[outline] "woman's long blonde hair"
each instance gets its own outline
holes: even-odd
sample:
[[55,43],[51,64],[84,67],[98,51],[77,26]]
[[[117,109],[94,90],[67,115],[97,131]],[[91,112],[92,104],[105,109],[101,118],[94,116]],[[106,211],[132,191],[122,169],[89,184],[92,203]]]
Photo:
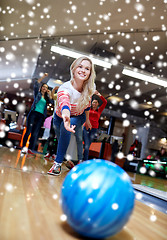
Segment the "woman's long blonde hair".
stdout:
[[78,109],[80,109],[84,107],[82,106],[86,107],[89,103],[93,94],[94,94],[95,89],[94,88],[94,82],[96,75],[94,68],[94,66],[91,60],[87,57],[84,56],[77,59],[71,64],[70,68],[71,78],[71,82],[73,83],[74,81],[73,74],[75,70],[80,64],[83,60],[86,60],[90,62],[91,64],[91,70],[90,75],[87,81],[84,82],[83,86],[83,90],[79,99],[78,100]]

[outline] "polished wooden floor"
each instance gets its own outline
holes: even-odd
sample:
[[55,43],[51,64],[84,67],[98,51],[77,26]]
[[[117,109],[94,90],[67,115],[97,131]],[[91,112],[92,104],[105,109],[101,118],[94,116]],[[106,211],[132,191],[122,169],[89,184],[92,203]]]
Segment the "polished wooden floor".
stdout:
[[[52,176],[45,174],[52,164],[52,163],[43,159],[42,154],[30,155],[23,155],[22,157],[20,150],[11,150],[8,148],[0,147],[0,240],[46,240],[59,240],[84,239],[75,232],[62,218],[63,214],[59,202],[61,187],[63,181],[68,171],[64,165],[62,168],[62,175],[58,176]],[[167,240],[167,215],[152,208],[136,200],[134,211],[129,221],[121,232],[109,238],[111,240]],[[151,184],[156,188],[165,191],[167,190],[166,180],[147,177],[131,173],[131,178],[133,183],[146,183]]]

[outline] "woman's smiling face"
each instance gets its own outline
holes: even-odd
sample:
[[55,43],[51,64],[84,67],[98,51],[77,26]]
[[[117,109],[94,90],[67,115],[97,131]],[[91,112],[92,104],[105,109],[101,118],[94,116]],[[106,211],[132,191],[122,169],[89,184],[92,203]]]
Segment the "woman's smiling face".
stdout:
[[44,93],[48,91],[48,85],[47,84],[43,84],[43,86],[41,88],[41,92]]
[[83,60],[74,71],[74,79],[77,80],[77,79],[83,81],[83,82],[87,80],[87,78],[88,80],[91,72],[91,63],[87,60]]
[[98,101],[94,99],[92,102],[92,107],[95,111],[96,110],[99,104],[99,102]]

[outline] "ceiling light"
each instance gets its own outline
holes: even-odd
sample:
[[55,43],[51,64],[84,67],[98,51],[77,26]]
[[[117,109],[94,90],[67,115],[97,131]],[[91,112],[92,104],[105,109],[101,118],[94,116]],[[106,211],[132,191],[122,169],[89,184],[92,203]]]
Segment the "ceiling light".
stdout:
[[83,56],[87,56],[88,57],[92,60],[93,64],[98,65],[105,68],[111,68],[112,64],[104,60],[99,58],[98,56],[98,58],[95,56],[91,54],[91,55],[84,53],[76,51],[60,46],[56,45],[57,46],[51,46],[51,51],[52,51],[61,55],[63,55],[73,58],[78,58]]
[[125,75],[135,78],[148,82],[150,82],[154,84],[161,85],[159,86],[167,87],[167,80],[163,78],[159,78],[156,76],[152,76],[146,73],[141,72],[140,73],[138,69],[133,69],[127,68],[125,67],[122,72]]
[[58,79],[53,81],[55,82],[55,83],[60,85],[64,83],[60,80]]
[[160,114],[164,116],[167,116],[167,112],[161,112]]
[[111,96],[106,99],[112,102],[120,102],[124,100],[125,99],[115,96]]
[[64,83],[62,81],[58,79],[54,79],[50,78],[48,82],[47,83],[47,84],[49,87],[54,88],[54,87],[62,85]]

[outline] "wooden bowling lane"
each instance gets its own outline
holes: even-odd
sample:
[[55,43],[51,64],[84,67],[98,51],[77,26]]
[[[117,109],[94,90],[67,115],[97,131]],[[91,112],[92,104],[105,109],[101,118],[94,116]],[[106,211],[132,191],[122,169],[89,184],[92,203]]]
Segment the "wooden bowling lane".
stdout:
[[[59,203],[61,187],[63,181],[68,171],[64,165],[62,168],[62,175],[56,177],[45,174],[52,164],[52,163],[44,160],[42,155],[38,154],[35,156],[27,155],[19,156],[20,150],[10,151],[10,149],[1,147],[0,150],[0,239],[3,240],[34,240],[46,240],[44,239],[58,240],[85,239],[78,235],[64,220],[62,211]],[[129,221],[121,232],[112,237],[108,238],[110,240],[159,240],[166,240],[167,232],[167,215],[152,208],[136,200],[134,211]]]
[[139,184],[144,185],[142,186],[147,186],[151,188],[157,189],[162,191],[167,192],[167,180],[162,178],[157,178],[151,177],[147,175],[143,175],[129,172],[130,173],[128,173],[131,179],[132,183]]

